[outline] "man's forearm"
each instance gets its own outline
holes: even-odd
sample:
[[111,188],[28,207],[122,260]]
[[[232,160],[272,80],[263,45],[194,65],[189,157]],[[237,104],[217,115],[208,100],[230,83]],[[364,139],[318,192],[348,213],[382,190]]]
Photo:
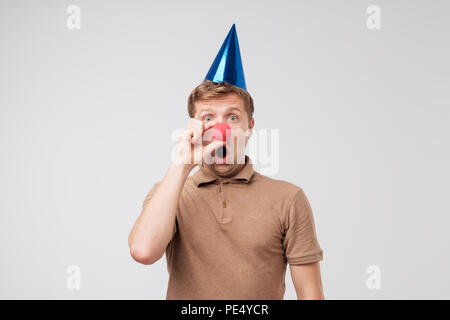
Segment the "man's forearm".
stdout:
[[324,299],[321,276],[320,273],[320,266],[319,262],[310,263],[301,265],[290,265],[290,271],[294,286],[296,290],[298,300],[320,300]]
[[300,300],[324,300],[324,298],[323,291],[321,285],[312,285],[310,286],[306,286],[302,288],[301,292],[297,292],[297,299]]
[[146,264],[152,264],[161,258],[172,236],[175,222],[175,218],[179,199],[182,189],[191,169],[181,164],[171,164],[167,172],[155,193],[148,203],[144,206],[141,214],[137,220],[129,236],[129,245],[131,254],[136,261]]

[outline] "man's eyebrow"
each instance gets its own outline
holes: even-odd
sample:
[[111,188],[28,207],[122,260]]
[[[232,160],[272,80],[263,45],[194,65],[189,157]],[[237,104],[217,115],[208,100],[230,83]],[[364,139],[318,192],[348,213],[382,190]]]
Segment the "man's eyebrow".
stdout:
[[[204,112],[211,112],[212,109],[209,107],[208,107],[204,106],[206,107],[201,107],[199,111],[199,115],[200,114]],[[232,106],[226,109],[227,112],[233,111],[236,111],[241,112],[241,109],[235,106]]]
[[232,107],[226,110],[229,111],[236,111],[241,112],[240,108],[236,107]]
[[208,107],[202,107],[203,108],[200,108],[199,112],[202,113],[200,112],[210,111],[212,110]]

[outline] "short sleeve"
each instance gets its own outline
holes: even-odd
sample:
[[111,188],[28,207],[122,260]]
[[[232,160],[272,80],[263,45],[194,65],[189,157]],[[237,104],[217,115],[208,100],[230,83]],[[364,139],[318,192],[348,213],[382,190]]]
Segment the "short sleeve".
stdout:
[[[148,191],[147,195],[146,195],[142,205],[142,212],[144,209],[150,201],[153,196],[160,185],[161,183],[161,181],[159,181],[154,184],[152,188]],[[173,237],[177,231],[177,225],[175,221],[172,237]]]
[[296,192],[287,209],[284,225],[285,227],[285,232],[283,240],[283,248],[285,252],[286,261],[291,265],[297,265],[310,263],[322,260],[323,258],[323,251],[319,244],[316,233],[312,209],[308,200],[303,190],[299,186],[299,190]]

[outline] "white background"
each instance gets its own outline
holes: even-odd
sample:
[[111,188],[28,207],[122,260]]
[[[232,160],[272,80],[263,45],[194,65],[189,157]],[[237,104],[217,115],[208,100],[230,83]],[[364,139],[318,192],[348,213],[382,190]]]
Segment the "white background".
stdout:
[[[168,276],[164,258],[151,266],[140,265],[129,256],[127,238],[148,190],[167,171],[174,142],[170,138],[173,131],[187,124],[187,94],[202,81],[232,24],[236,23],[248,89],[255,101],[255,129],[280,129],[279,171],[271,177],[292,182],[304,188],[313,209],[319,241],[325,255],[321,265],[325,297],[329,299],[407,299],[450,298],[449,222],[450,134],[449,2],[443,1],[200,1],[0,1],[0,9],[0,298],[125,299],[165,299]],[[81,8],[81,30],[68,30],[66,8],[73,3]],[[368,30],[366,7],[374,4],[381,8],[381,30]],[[81,290],[67,290],[67,266],[78,265],[81,269]],[[368,265],[381,267],[381,289],[372,291],[366,286]],[[290,276],[287,272],[285,299],[296,299]]]

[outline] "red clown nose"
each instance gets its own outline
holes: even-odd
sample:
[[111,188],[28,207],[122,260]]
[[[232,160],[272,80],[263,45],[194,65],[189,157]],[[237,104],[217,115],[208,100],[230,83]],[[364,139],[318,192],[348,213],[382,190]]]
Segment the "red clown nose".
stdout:
[[[226,141],[229,135],[231,128],[225,123],[216,123],[212,128],[212,136],[215,140]],[[216,153],[218,157],[222,158],[226,157],[226,150],[225,146],[216,150]]]
[[226,141],[228,137],[228,133],[226,129],[231,130],[229,126],[225,123],[216,123],[212,128],[212,137],[216,138],[215,139],[215,140]]

